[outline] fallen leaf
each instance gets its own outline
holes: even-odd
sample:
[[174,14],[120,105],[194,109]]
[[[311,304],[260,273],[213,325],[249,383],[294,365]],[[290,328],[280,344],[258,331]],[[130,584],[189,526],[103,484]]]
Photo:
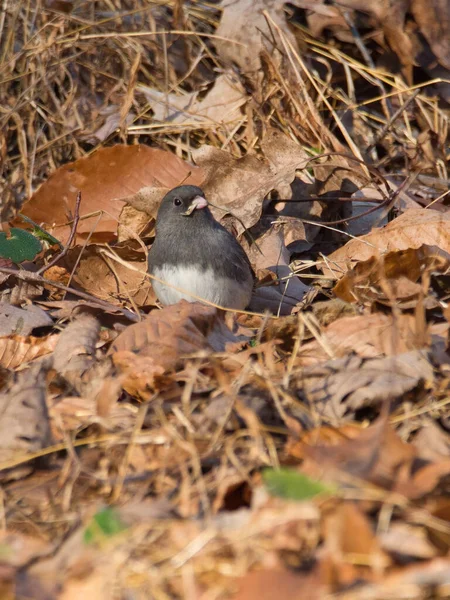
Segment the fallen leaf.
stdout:
[[[253,242],[249,245],[243,240],[244,247],[249,248],[247,252],[253,267],[256,272],[262,269],[271,271],[276,276],[276,283],[269,286],[257,286],[251,300],[250,309],[257,312],[262,312],[268,309],[277,314],[285,315],[290,313],[293,307],[302,300],[309,287],[302,283],[292,271],[289,264],[291,253],[287,248],[288,241],[294,238],[299,239],[305,235],[303,224],[298,219],[288,219],[284,218],[285,222],[274,224]],[[253,230],[252,235],[257,232]]]
[[345,316],[334,321],[320,332],[320,338],[305,344],[300,348],[297,357],[297,362],[302,365],[319,364],[330,357],[337,358],[345,358],[351,353],[366,358],[378,357],[382,355],[391,356],[426,347],[431,340],[431,331],[426,331],[424,335],[413,314],[386,315],[379,312],[368,315]]
[[232,126],[244,118],[240,108],[245,104],[247,99],[243,88],[239,80],[228,74],[224,74],[217,77],[212,88],[208,92],[204,98],[197,100],[198,92],[187,93],[183,95],[166,94],[148,86],[139,85],[137,90],[144,94],[154,113],[154,119],[158,122],[184,124],[190,128],[203,128],[212,127],[216,129],[222,126]]
[[244,576],[240,582],[238,593],[233,598],[233,600],[272,600],[277,597],[287,600],[320,600],[325,597],[326,588],[320,579],[319,575],[315,572],[308,574],[300,574],[287,570],[268,569],[259,571],[251,572]]
[[[23,214],[37,222],[63,243],[67,241],[70,229],[67,224],[67,213],[74,210],[77,193],[81,191],[80,220],[77,230],[78,239],[82,241],[92,232],[90,240],[101,242],[116,240],[117,221],[124,203],[122,199],[135,193],[146,186],[167,187],[171,188],[182,183],[197,183],[199,179],[199,170],[180,159],[172,153],[142,145],[117,145],[112,147],[101,148],[92,154],[62,166],[52,174],[23,207]],[[98,211],[105,211],[98,222]]]
[[343,417],[363,407],[381,405],[385,402],[398,400],[406,393],[422,385],[431,386],[434,377],[433,368],[428,359],[426,352],[420,351],[414,351],[385,358],[362,359],[354,355],[350,355],[344,358],[333,360],[317,366],[304,369],[296,378],[294,386],[298,394],[314,406],[317,413],[327,418],[333,423],[339,423]]
[[[124,260],[125,264],[118,262],[106,255],[104,247],[99,245],[91,245],[83,249],[77,246],[69,251],[65,258],[65,263],[69,271],[73,271],[75,267],[74,280],[82,289],[96,297],[122,307],[124,302],[132,301],[139,306],[155,304],[156,297],[152,290],[150,280],[147,276],[147,265],[144,254],[126,246],[114,248],[115,253]],[[81,259],[78,258],[81,252]]]
[[437,549],[427,538],[426,532],[423,528],[415,527],[405,523],[392,523],[387,532],[381,533],[380,540],[383,549],[397,559],[401,558],[403,560],[412,558],[421,560],[428,559],[435,557],[438,553]]
[[241,341],[236,338],[219,317],[219,313],[217,309],[200,304],[181,301],[174,305],[168,306],[159,311],[152,311],[148,318],[140,323],[128,326],[113,343],[109,351],[114,357],[115,353],[126,351],[131,351],[135,354],[152,359],[155,365],[167,370],[172,369],[179,365],[182,358],[201,351],[209,353],[214,351],[218,352],[242,345]]
[[[340,279],[332,292],[339,298],[347,302],[355,302],[372,304],[374,302],[383,303],[390,306],[392,303],[403,308],[415,308],[418,299],[422,297],[423,289],[421,278],[426,272],[444,272],[450,264],[450,256],[436,248],[424,245],[417,249],[410,248],[389,253],[380,257],[372,257],[366,261],[360,261]],[[431,295],[425,298],[425,308],[433,308],[437,303]]]
[[243,229],[252,227],[259,220],[263,206],[263,201],[269,192],[281,188],[285,197],[286,187],[296,178],[296,171],[303,169],[310,158],[299,144],[274,129],[269,129],[261,143],[264,159],[259,159],[252,153],[237,159],[227,152],[211,146],[204,146],[193,152],[194,161],[206,175],[202,187],[208,200],[220,210],[212,206],[212,211],[218,219],[223,221],[227,213],[237,218],[232,222],[238,233],[242,233]]
[[19,373],[15,382],[11,384],[8,390],[0,395],[0,446],[1,456],[0,469],[5,468],[3,461],[8,461],[24,454],[38,451],[51,444],[51,439],[48,414],[46,403],[46,370],[39,364]]
[[[347,587],[362,579],[377,579],[387,568],[391,562],[390,558],[382,548],[367,517],[358,507],[355,503],[347,502],[339,505],[331,514],[325,515],[324,521],[325,541],[325,550],[328,560],[328,568],[332,568],[334,579],[333,583],[335,587]],[[358,557],[356,562],[353,557]]]
[[30,334],[35,328],[49,326],[53,326],[53,321],[47,313],[39,307],[34,305],[29,305],[24,309],[0,302],[0,336],[5,336],[15,334],[25,336]]
[[430,45],[436,57],[441,64],[448,69],[450,69],[450,7],[446,0],[411,0],[411,11],[422,33]]
[[442,213],[435,211],[423,209],[409,209],[402,215],[382,228],[374,230],[369,234],[357,239],[353,239],[327,257],[326,262],[322,265],[322,269],[327,276],[339,279],[357,262],[364,261],[372,257],[377,257],[388,252],[412,249],[417,249],[424,245],[436,247],[445,253],[450,255],[450,212]]
[[399,482],[409,481],[411,467],[416,454],[415,450],[401,439],[388,423],[384,417],[380,417],[369,427],[360,431],[359,435],[331,446],[322,444],[304,446],[304,452],[307,457],[301,469],[307,473],[317,473],[317,468],[325,481],[340,481],[340,472],[365,480],[388,489],[396,487]]
[[14,335],[0,338],[0,365],[5,368],[11,369],[15,369],[21,365],[32,361],[36,359],[51,353],[55,347],[58,339],[58,335],[51,335],[43,337],[23,336]]

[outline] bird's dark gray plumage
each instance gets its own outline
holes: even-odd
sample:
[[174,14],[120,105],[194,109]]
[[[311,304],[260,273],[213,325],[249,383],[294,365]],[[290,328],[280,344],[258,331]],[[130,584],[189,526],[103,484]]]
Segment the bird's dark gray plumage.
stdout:
[[149,272],[169,285],[165,285],[153,279],[152,284],[158,298],[163,305],[172,304],[183,298],[190,301],[196,301],[200,298],[228,308],[243,309],[249,304],[253,288],[254,276],[248,257],[233,235],[215,220],[208,207],[202,190],[195,186],[185,185],[172,189],[163,199],[158,212],[156,223],[156,237],[149,254]]

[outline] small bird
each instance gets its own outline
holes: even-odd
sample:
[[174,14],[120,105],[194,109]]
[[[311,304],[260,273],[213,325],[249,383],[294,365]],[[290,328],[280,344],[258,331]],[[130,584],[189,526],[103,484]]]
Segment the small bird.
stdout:
[[152,285],[158,298],[163,305],[173,304],[184,298],[192,303],[202,299],[230,309],[245,309],[248,305],[253,292],[254,274],[246,253],[238,242],[212,215],[203,191],[198,186],[184,185],[173,189],[165,195],[159,208],[156,221],[156,237],[149,253],[148,261],[149,273],[170,285],[153,280]]

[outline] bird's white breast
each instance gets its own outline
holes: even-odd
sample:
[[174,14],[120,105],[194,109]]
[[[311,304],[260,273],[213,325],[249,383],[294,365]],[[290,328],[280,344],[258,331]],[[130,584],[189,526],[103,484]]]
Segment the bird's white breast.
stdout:
[[152,285],[157,296],[161,303],[165,305],[173,304],[182,299],[192,302],[204,300],[229,308],[243,309],[249,304],[252,292],[253,284],[251,278],[246,282],[240,282],[224,277],[218,276],[210,269],[204,271],[196,266],[186,266],[182,265],[175,267],[170,264],[154,269],[153,275],[168,285],[152,280]]

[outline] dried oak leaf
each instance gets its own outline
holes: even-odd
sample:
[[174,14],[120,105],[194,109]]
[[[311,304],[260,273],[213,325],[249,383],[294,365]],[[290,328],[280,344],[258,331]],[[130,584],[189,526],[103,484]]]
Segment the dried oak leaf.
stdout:
[[45,337],[23,336],[13,335],[15,336],[3,337],[0,338],[0,365],[11,370],[53,352],[59,335],[50,335]]
[[[49,177],[25,205],[22,213],[42,225],[58,239],[64,243],[67,239],[70,231],[67,214],[73,212],[78,191],[82,194],[80,210],[81,219],[77,228],[77,237],[81,242],[92,232],[91,241],[103,242],[116,240],[117,221],[125,198],[148,186],[170,188],[183,183],[199,183],[198,169],[182,160],[172,153],[142,145],[118,145],[111,147],[101,148],[92,154],[62,166]],[[105,211],[99,220],[98,211]]]
[[217,77],[213,86],[201,100],[197,100],[198,92],[187,93],[183,95],[168,94],[140,84],[136,90],[144,95],[152,108],[155,121],[183,124],[190,128],[203,128],[212,127],[216,130],[222,125],[233,126],[244,117],[240,109],[248,99],[241,83],[229,74],[222,74]]
[[12,334],[16,334],[25,336],[30,334],[35,328],[47,326],[51,326],[53,322],[48,313],[37,306],[33,305],[29,305],[24,309],[0,302],[0,336],[6,336]]
[[[389,253],[380,257],[372,257],[366,261],[359,262],[339,280],[333,291],[338,298],[347,302],[371,303],[375,301],[390,304],[394,302],[404,308],[413,308],[422,294],[423,288],[420,282],[421,276],[427,272],[444,272],[450,264],[450,255],[434,247],[423,245],[419,249],[410,248]],[[436,304],[432,296],[425,298],[426,308],[432,308]]]
[[217,219],[224,221],[224,217],[230,213],[238,218],[232,223],[239,235],[246,228],[250,228],[259,220],[263,206],[263,201],[268,193],[279,188],[282,190],[282,197],[286,198],[287,189],[296,177],[296,171],[306,168],[309,158],[300,145],[278,131],[270,129],[260,144],[264,158],[259,160],[254,154],[237,159],[227,152],[211,146],[204,146],[193,152],[194,161],[206,173],[202,187],[209,201],[221,209],[211,208]]
[[302,365],[314,365],[324,361],[331,355],[335,358],[342,358],[352,353],[364,358],[373,358],[382,355],[393,356],[413,350],[425,347],[430,340],[430,333],[427,328],[424,332],[414,316],[409,314],[402,314],[397,316],[376,313],[369,315],[345,316],[332,322],[322,331],[320,342],[315,340],[302,346],[298,354],[298,363]]
[[340,481],[342,472],[358,478],[362,478],[366,480],[389,489],[394,488],[400,481],[409,481],[411,468],[417,452],[410,444],[404,443],[388,423],[385,417],[381,417],[367,428],[360,430],[359,435],[330,446],[326,444],[316,444],[304,447],[305,458],[302,468],[306,473],[317,473],[317,468],[322,476],[326,472],[326,479]]
[[330,361],[321,365],[304,369],[299,376],[292,381],[299,395],[314,405],[316,411],[335,423],[340,421],[343,417],[363,407],[378,406],[385,402],[397,400],[410,391],[416,389],[419,385],[428,386],[434,381],[434,373],[426,352],[418,350],[390,357],[369,359],[365,360],[353,355]]
[[450,255],[450,212],[442,213],[435,211],[423,209],[411,209],[384,227],[374,230],[370,233],[357,239],[353,239],[327,257],[326,263],[322,265],[322,269],[327,276],[339,279],[357,262],[363,261],[386,253],[410,248],[417,249],[424,245],[433,246]]
[[[71,272],[78,262],[74,277],[74,281],[85,291],[96,297],[121,306],[125,302],[132,300],[139,306],[148,305],[154,305],[156,298],[151,287],[150,281],[146,274],[147,268],[143,253],[127,246],[114,248],[117,255],[129,264],[130,268],[125,264],[120,263],[105,255],[105,250],[103,246],[91,245],[84,249],[77,246],[69,251],[64,260],[67,267]],[[78,263],[79,253],[83,253]]]
[[238,347],[242,344],[226,326],[220,318],[217,309],[200,304],[182,301],[177,304],[166,307],[159,311],[152,311],[148,318],[140,323],[131,325],[124,330],[113,343],[109,351],[113,356],[120,351],[132,352],[137,355],[151,358],[155,366],[160,366],[166,371],[176,368],[187,356],[200,352],[208,353]]
[[41,363],[17,374],[16,380],[7,391],[0,395],[0,452],[1,456],[0,469],[9,467],[2,462],[24,454],[41,450],[51,444],[51,438],[48,414],[46,402],[46,370]]
[[278,48],[282,47],[277,32],[270,27],[263,13],[267,11],[276,24],[280,27],[284,35],[292,44],[295,49],[296,43],[295,38],[287,26],[283,0],[221,0],[222,15],[219,26],[216,32],[223,40],[217,39],[213,41],[219,55],[225,62],[237,64],[243,72],[251,72],[259,70],[261,66],[260,53],[265,49],[272,56],[279,55]]
[[286,569],[285,570],[279,569],[266,569],[247,573],[238,583],[239,590],[232,600],[272,600],[275,598],[283,598],[283,600],[300,600],[304,599],[313,600],[320,600],[325,597],[326,587],[319,574],[315,569],[311,574],[303,573],[296,573]]

